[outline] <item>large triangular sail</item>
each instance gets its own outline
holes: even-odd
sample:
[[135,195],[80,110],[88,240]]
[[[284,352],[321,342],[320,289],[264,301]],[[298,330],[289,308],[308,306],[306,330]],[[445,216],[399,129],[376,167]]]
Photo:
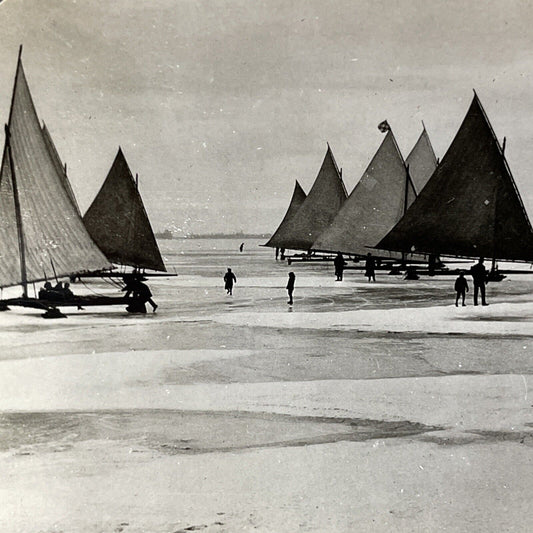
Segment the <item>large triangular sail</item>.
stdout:
[[366,255],[369,251],[368,247],[377,243],[394,225],[403,215],[410,202],[416,196],[413,185],[392,131],[390,129],[363,175],[331,224],[318,238],[313,245],[313,249],[328,252],[339,251],[356,255]]
[[47,127],[43,120],[42,128],[43,136],[51,158],[55,165],[56,166],[57,174],[62,177],[64,187],[68,195],[80,216],[81,216],[81,213],[71,185],[66,172],[66,168],[63,164]]
[[406,165],[408,166],[410,175],[417,193],[419,194],[437,167],[437,159],[428,134],[424,127],[415,145],[406,159]]
[[119,148],[117,155],[103,185],[83,218],[85,225],[91,236],[109,260],[116,264],[127,265],[139,268],[145,268],[161,271],[166,271],[155,237],[134,179],[121,149]]
[[521,199],[499,143],[476,94],[465,118],[441,163],[402,220],[378,243],[376,247],[392,250],[471,257],[487,257],[504,260],[533,260],[533,231]]
[[332,221],[345,201],[347,196],[344,184],[330,147],[329,146],[317,177],[307,197],[292,219],[282,228],[278,229],[277,241],[280,248],[299,250],[309,250],[318,236]]
[[8,125],[6,129],[6,141],[0,173],[0,288],[22,284],[26,293],[26,283],[76,273],[107,268],[111,266],[89,236],[65,188],[64,181],[51,157],[37,116],[21,62],[19,56]]
[[304,191],[297,180],[296,181],[292,197],[287,211],[278,228],[274,233],[265,246],[283,248],[283,242],[280,237],[285,232],[284,228],[288,225],[299,209],[307,197]]

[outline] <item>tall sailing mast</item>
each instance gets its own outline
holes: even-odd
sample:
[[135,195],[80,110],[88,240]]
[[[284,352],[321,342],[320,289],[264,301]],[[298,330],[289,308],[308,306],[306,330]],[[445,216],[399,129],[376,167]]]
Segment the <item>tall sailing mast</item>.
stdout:
[[21,284],[23,289],[23,297],[28,298],[27,288],[28,282],[27,278],[24,235],[23,224],[15,168],[11,146],[11,135],[9,126],[11,123],[13,111],[15,90],[17,86],[18,77],[21,66],[22,45],[20,44],[17,62],[17,66],[13,89],[13,98],[11,102],[8,122],[5,126],[5,145],[10,169],[14,203],[19,251]]

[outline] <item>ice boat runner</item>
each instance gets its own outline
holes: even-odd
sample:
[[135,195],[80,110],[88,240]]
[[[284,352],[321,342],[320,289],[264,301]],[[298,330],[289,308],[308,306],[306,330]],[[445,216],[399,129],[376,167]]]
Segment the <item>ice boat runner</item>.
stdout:
[[296,179],[292,197],[289,206],[283,219],[278,228],[264,246],[276,248],[284,248],[282,237],[285,231],[285,227],[289,225],[291,221],[307,197],[304,191]]
[[309,193],[296,213],[285,223],[280,226],[273,237],[276,236],[276,247],[295,250],[309,251],[317,237],[332,221],[347,198],[347,193],[339,170],[330,147],[328,143],[327,151],[318,175]]
[[5,309],[10,305],[36,308],[47,311],[44,316],[54,317],[62,315],[56,309],[58,305],[65,306],[126,304],[125,298],[103,296],[63,298],[59,301],[43,300],[28,295],[28,285],[33,282],[42,281],[86,271],[109,268],[109,262],[89,236],[65,185],[66,176],[60,172],[57,163],[53,158],[37,116],[21,62],[21,47],[18,60],[8,124],[5,128],[6,136],[0,172],[0,289],[22,285],[22,297],[0,300],[0,308]]
[[483,257],[511,261],[533,261],[533,230],[504,154],[505,141],[502,147],[498,141],[477,95],[474,93],[473,101],[455,137],[437,169],[405,215],[375,247],[381,249],[409,252],[419,252],[473,258]]
[[131,172],[120,146],[118,152],[107,176],[99,192],[83,217],[84,224],[92,238],[108,259],[114,264],[130,266],[137,270],[142,269],[150,269],[162,272],[167,272],[150,223],[138,190],[138,184]]
[[[331,224],[320,235],[311,247],[317,251],[334,252],[338,251],[363,258],[369,251],[368,247],[377,243],[401,218],[416,196],[416,191],[390,126],[385,137],[363,175]],[[401,254],[381,251],[376,253],[378,257],[386,258],[401,259]]]

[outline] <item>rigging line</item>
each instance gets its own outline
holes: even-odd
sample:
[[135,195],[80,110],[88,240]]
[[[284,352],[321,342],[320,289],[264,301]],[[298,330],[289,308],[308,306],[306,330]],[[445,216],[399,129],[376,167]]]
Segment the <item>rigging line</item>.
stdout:
[[85,287],[86,288],[94,294],[98,296],[104,296],[106,295],[95,291],[84,282],[83,279],[80,279],[80,281]]
[[117,288],[122,288],[122,285],[118,282],[115,281],[111,278],[102,277],[101,279],[107,284]]

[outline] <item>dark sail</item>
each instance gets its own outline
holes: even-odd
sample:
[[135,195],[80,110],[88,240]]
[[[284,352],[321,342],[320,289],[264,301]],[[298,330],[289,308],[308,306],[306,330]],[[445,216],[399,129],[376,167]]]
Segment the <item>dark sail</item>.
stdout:
[[476,94],[465,118],[441,163],[404,217],[376,247],[384,249],[470,257],[487,257],[505,260],[533,260],[533,231],[511,173],[498,142]]
[[66,169],[61,160],[46,124],[43,122],[42,128],[43,136],[51,158],[55,166],[56,166],[57,174],[62,177],[64,187],[68,195],[80,216],[81,214],[78,204],[71,186],[70,182],[66,173]]
[[117,155],[102,187],[83,218],[84,223],[92,238],[110,261],[117,264],[127,265],[139,268],[147,268],[159,271],[166,271],[158,246],[141,198],[131,172],[120,147]]
[[276,232],[276,246],[287,249],[300,250],[306,250],[310,249],[317,236],[331,223],[346,199],[347,195],[340,173],[331,150],[328,144],[327,152],[317,177],[308,195],[294,216]]
[[271,237],[265,246],[282,248],[279,236],[283,234],[284,228],[290,222],[306,199],[306,195],[298,181],[296,180],[292,197],[287,211],[278,228]]
[[50,155],[33,103],[20,58],[16,76],[6,141],[0,173],[0,287],[12,286],[70,274],[112,267],[89,236],[65,187],[64,176],[59,173],[55,162]]
[[414,184],[417,194],[422,190],[437,167],[437,160],[427,132],[425,126],[418,140],[406,159],[406,164],[409,168],[409,172]]
[[403,215],[409,203],[415,196],[414,189],[392,131],[389,130],[365,172],[331,224],[318,238],[313,245],[313,249],[332,252],[338,251],[358,255],[366,255],[369,251],[368,246],[373,246],[386,234]]

